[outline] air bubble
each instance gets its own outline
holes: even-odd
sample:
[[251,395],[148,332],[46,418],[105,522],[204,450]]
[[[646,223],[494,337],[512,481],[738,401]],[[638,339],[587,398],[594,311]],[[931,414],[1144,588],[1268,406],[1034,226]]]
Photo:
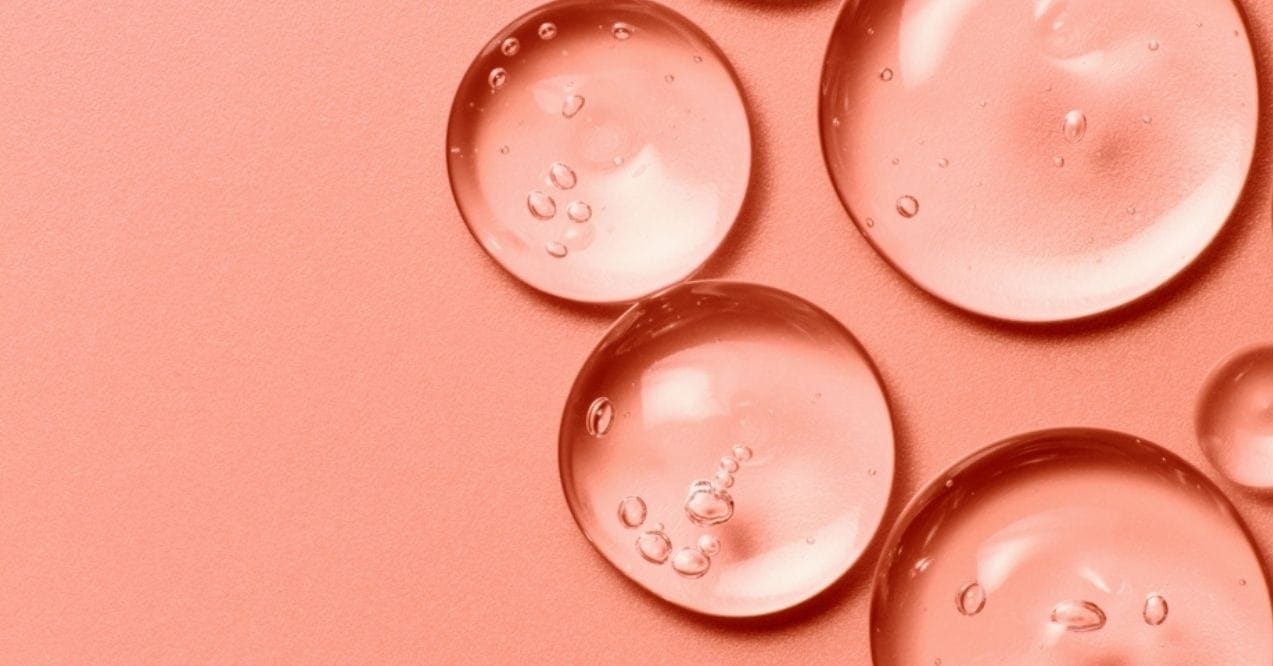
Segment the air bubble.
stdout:
[[1053,158],[1053,164],[1058,168],[1064,167],[1066,163],[1064,157],[1058,156]]
[[1148,43],[1148,49],[1151,51],[1156,51],[1160,48],[1160,43],[1156,40],[1150,40]]
[[1065,114],[1062,124],[1062,131],[1066,139],[1073,143],[1081,141],[1086,134],[1088,123],[1086,115],[1080,110],[1074,109]]
[[1107,618],[1102,609],[1093,602],[1080,600],[1065,600],[1053,607],[1050,617],[1050,621],[1063,627],[1068,631],[1077,632],[1087,632],[1100,630],[1105,626]]
[[581,95],[572,93],[567,95],[563,100],[561,111],[561,115],[566,118],[573,118],[584,106],[587,100]]
[[[733,617],[764,615],[800,604],[842,577],[871,541],[887,507],[894,466],[891,419],[877,376],[864,351],[839,323],[812,304],[772,288],[726,282],[687,282],[638,302],[613,325],[580,370],[565,407],[558,454],[561,483],[569,507],[586,539],[625,576],[670,603],[701,612]],[[632,550],[635,534],[615,518],[615,506],[624,495],[639,495],[649,507],[648,525],[655,519],[666,521],[673,550],[697,546],[706,532],[722,542],[726,557],[712,557],[710,580],[694,584],[664,568],[649,566]],[[598,396],[606,396],[623,417],[601,441],[589,433],[583,416]],[[724,456],[748,458],[736,474],[721,474],[719,462]],[[633,47],[649,41],[644,31],[631,41]],[[862,469],[878,468],[878,477],[866,480]],[[822,401],[809,403],[815,387]],[[586,175],[579,186],[596,187]]]
[[719,463],[719,468],[724,471],[731,473],[737,472],[740,466],[738,460],[731,456],[724,456]]
[[610,431],[614,416],[614,410],[613,405],[607,397],[598,397],[590,405],[587,412],[586,423],[588,433],[594,437],[603,437]]
[[949,166],[949,160],[946,158],[941,158],[937,160],[937,166],[940,168],[945,168]]
[[902,217],[911,218],[918,214],[919,210],[919,201],[914,197],[909,195],[905,195],[898,198],[896,205],[896,210]]
[[592,209],[588,204],[582,201],[572,201],[567,208],[567,215],[570,220],[576,223],[583,223],[589,221],[592,215]]
[[574,171],[566,164],[559,162],[554,162],[549,169],[549,179],[551,184],[555,187],[561,190],[568,190],[574,188],[577,183],[577,177]]
[[517,54],[520,48],[520,43],[518,39],[509,37],[501,45],[501,52],[506,56],[513,56]]
[[983,588],[976,582],[969,582],[960,588],[956,597],[956,607],[961,614],[969,616],[978,614],[984,607],[986,603],[986,596]]
[[527,195],[527,207],[530,213],[536,218],[540,220],[548,220],[555,216],[556,212],[556,204],[552,197],[543,192],[538,190],[534,190]]
[[747,462],[752,458],[753,452],[751,448],[743,445],[737,445],[732,448],[731,453],[735,459],[741,462]]
[[623,41],[630,39],[633,35],[634,29],[631,25],[623,22],[616,22],[612,27],[612,34],[614,38]]
[[621,500],[618,512],[619,518],[624,527],[631,529],[639,527],[644,523],[647,515],[647,508],[645,502],[639,497],[633,496],[629,496]]
[[711,560],[705,553],[695,547],[684,547],[677,551],[673,557],[671,563],[674,570],[683,577],[690,578],[700,578],[707,573],[711,565]]
[[1168,606],[1164,597],[1160,594],[1154,593],[1146,597],[1142,616],[1147,625],[1154,626],[1160,625],[1166,620],[1168,613]]
[[893,80],[894,73],[892,69],[886,67],[881,70],[879,74],[879,78],[883,81],[887,82]]
[[558,241],[550,241],[544,244],[545,251],[552,257],[558,259],[565,258],[568,254],[569,250],[564,244]]
[[1232,482],[1250,488],[1262,490],[1273,490],[1273,346],[1256,346],[1233,353],[1211,371],[1203,386],[1198,399],[1195,422],[1198,441],[1205,455],[1215,469]]
[[651,530],[640,535],[636,541],[637,551],[642,558],[654,564],[662,564],[667,561],[672,549],[672,544],[668,536],[661,530]]
[[541,40],[551,40],[557,36],[558,30],[555,24],[551,22],[544,22],[539,27],[537,33]]
[[697,544],[698,549],[708,556],[715,556],[720,552],[721,544],[718,538],[709,534],[705,534],[698,537]]
[[489,72],[488,79],[489,86],[493,89],[500,89],[506,84],[508,76],[507,71],[501,67],[496,67]]
[[675,82],[675,76],[671,74],[668,74],[664,76],[664,78],[665,82],[670,84]]

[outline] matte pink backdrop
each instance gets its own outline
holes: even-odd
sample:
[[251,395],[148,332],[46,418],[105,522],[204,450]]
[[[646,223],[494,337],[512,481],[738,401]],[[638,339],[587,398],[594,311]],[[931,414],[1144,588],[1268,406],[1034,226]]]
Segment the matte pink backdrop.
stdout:
[[[0,4],[0,464],[0,662],[485,661],[868,661],[867,595],[876,551],[829,592],[795,612],[761,621],[725,623],[679,611],[635,588],[592,551],[569,517],[556,474],[556,427],[574,373],[617,311],[575,307],[535,294],[507,277],[470,238],[453,205],[445,172],[444,133],[451,96],[472,54],[534,0],[371,3],[17,2]],[[765,282],[818,302],[852,329],[877,360],[894,402],[901,468],[889,521],[919,485],[965,453],[1009,435],[1046,426],[1089,425],[1124,430],[1162,443],[1208,471],[1191,432],[1194,394],[1210,367],[1234,347],[1273,339],[1273,259],[1268,132],[1262,134],[1252,181],[1236,215],[1213,249],[1182,280],[1128,311],[1088,324],[1030,330],[983,321],[942,306],[892,272],[850,225],[825,174],[815,120],[820,63],[837,1],[668,0],[712,35],[735,63],[752,106],[759,162],[750,203],[724,250],[701,275]],[[1273,553],[1273,503],[1224,484],[1267,553]],[[1268,103],[1272,4],[1250,1],[1249,9]]]

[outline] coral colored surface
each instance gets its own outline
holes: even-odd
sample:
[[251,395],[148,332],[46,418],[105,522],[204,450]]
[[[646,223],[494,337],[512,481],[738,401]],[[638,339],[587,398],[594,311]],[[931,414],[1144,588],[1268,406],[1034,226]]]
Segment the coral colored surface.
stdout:
[[[556,430],[573,375],[617,311],[575,307],[536,294],[510,279],[474,244],[454,208],[445,173],[445,123],[452,93],[470,59],[494,32],[534,3],[504,0],[407,3],[18,2],[0,8],[0,389],[0,662],[95,662],[692,660],[868,662],[867,595],[876,551],[831,590],[795,612],[761,621],[721,622],[676,610],[630,584],[591,549],[569,518],[557,477]],[[964,315],[927,297],[887,267],[849,223],[825,174],[817,135],[816,92],[823,51],[838,5],[829,1],[676,0],[670,3],[710,32],[735,64],[753,108],[758,169],[743,221],[702,275],[760,281],[804,295],[842,320],[874,355],[895,405],[900,465],[889,521],[920,484],[969,451],[1009,435],[1046,426],[1085,425],[1121,429],[1164,444],[1213,475],[1193,440],[1192,401],[1209,368],[1234,347],[1273,339],[1273,223],[1270,218],[1270,135],[1262,132],[1252,179],[1233,221],[1198,265],[1170,287],[1128,311],[1091,323],[1046,329],[1013,328]],[[1223,483],[1267,553],[1273,553],[1272,503]],[[1268,113],[1273,4],[1249,2]]]

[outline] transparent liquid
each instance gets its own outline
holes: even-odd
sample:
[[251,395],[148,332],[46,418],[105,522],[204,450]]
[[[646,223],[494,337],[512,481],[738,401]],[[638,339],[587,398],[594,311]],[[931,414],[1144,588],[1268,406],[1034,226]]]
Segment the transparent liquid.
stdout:
[[1273,611],[1262,567],[1249,535],[1229,503],[1201,473],[1165,450],[1127,435],[1096,430],[1057,430],[1023,436],[984,450],[959,463],[924,490],[906,510],[887,541],[877,575],[871,614],[872,651],[877,665],[944,664],[1146,666],[1273,663]]
[[820,117],[825,158],[838,192],[860,229],[890,263],[925,290],[957,306],[992,317],[1020,321],[1054,321],[1088,316],[1128,303],[1161,285],[1194,260],[1219,232],[1244,186],[1254,149],[1258,109],[1254,60],[1243,21],[1231,0],[984,0],[978,1],[872,0],[848,4],[832,35],[824,71]]
[[1196,416],[1197,433],[1200,445],[1213,466],[1230,480],[1241,485],[1262,490],[1273,490],[1273,346],[1263,346],[1240,352],[1227,359],[1212,372],[1201,393]]
[[[560,436],[560,465],[567,501],[583,533],[615,567],[656,595],[688,609],[723,616],[753,616],[784,609],[812,597],[841,576],[856,561],[879,526],[889,497],[894,465],[893,434],[888,406],[871,361],[849,333],[827,314],[797,297],[767,287],[725,282],[691,282],[639,302],[614,325],[580,371],[563,414]],[[613,410],[613,422],[597,437],[597,404]],[[668,543],[641,534],[655,524]],[[642,513],[646,527],[629,526]]]
[[640,0],[570,0],[546,5],[514,21],[491,40],[474,61],[455,95],[448,131],[448,167],[455,200],[474,237],[496,261],[527,284],[553,295],[584,302],[625,302],[688,278],[716,250],[734,223],[743,202],[750,175],[751,139],[745,107],[734,73],[721,52],[702,31],[671,9]]

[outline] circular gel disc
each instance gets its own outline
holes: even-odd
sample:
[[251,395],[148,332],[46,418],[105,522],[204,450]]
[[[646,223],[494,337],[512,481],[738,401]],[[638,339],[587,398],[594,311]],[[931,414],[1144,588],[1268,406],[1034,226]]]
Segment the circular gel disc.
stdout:
[[613,325],[581,369],[564,409],[559,440],[560,469],[566,500],[582,532],[611,564],[653,594],[688,609],[719,616],[755,616],[782,610],[811,598],[844,574],[858,559],[879,526],[889,498],[894,466],[893,432],[887,403],[872,361],[848,331],[827,313],[794,295],[763,286],[713,281],[683,284],[637,303]]
[[1259,104],[1254,59],[1243,19],[1232,0],[867,0],[847,3],[832,34],[824,66],[820,118],[824,156],[839,195],[862,232],[888,262],[926,291],[960,308],[1003,320],[1042,322],[1076,319],[1120,307],[1156,289],[1190,264],[1218,234],[1242,191],[1254,152]]
[[1265,573],[1248,531],[1228,501],[1203,474],[1168,451],[1137,438],[1109,431],[1073,429],[1026,434],[990,447],[954,465],[914,499],[890,533],[877,571],[871,613],[872,652],[877,666],[925,664],[1029,664],[1035,666],[1086,664],[1145,666],[1273,663],[1273,616]]
[[532,287],[563,298],[594,303],[627,302],[679,282],[694,273],[717,249],[738,217],[749,182],[752,152],[748,116],[735,74],[722,53],[706,34],[678,13],[647,0],[566,0],[545,5],[513,21],[486,45],[471,64],[454,98],[448,129],[448,167],[454,198],[473,236],[500,265]]

